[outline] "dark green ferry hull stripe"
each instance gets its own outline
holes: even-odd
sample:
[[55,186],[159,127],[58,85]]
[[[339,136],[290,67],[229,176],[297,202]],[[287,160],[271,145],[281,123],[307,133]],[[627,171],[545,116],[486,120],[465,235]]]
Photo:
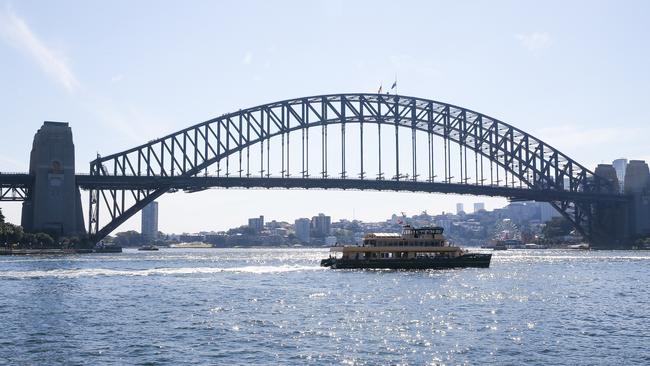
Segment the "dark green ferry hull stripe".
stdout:
[[345,259],[329,258],[321,260],[321,266],[328,267],[335,269],[438,269],[461,268],[489,268],[491,258],[491,254],[472,253],[465,254],[455,258],[426,258],[404,259],[362,259],[358,260],[354,259]]

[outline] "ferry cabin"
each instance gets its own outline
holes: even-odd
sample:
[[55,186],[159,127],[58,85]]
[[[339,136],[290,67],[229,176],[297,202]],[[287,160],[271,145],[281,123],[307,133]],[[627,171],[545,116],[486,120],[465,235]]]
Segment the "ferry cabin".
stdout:
[[447,244],[443,235],[443,228],[437,227],[427,227],[416,229],[409,226],[405,226],[402,235],[391,233],[375,233],[367,234],[364,238],[362,246],[336,246],[331,248],[331,252],[335,253],[335,257],[350,260],[402,259],[430,258],[434,257],[439,258],[454,258],[464,254],[460,248],[451,246]]

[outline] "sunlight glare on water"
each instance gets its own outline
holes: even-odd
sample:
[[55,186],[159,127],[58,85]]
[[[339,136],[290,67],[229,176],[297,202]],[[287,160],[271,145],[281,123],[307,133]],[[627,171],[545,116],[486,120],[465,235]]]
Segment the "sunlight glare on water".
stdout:
[[0,363],[13,364],[63,363],[122,364],[180,364],[199,363],[222,364],[482,364],[650,364],[648,320],[650,292],[646,291],[650,268],[648,252],[543,250],[512,250],[494,253],[491,268],[436,271],[339,271],[319,267],[319,260],[328,254],[323,249],[164,249],[158,252],[127,251],[117,254],[52,257],[0,257],[1,307]]

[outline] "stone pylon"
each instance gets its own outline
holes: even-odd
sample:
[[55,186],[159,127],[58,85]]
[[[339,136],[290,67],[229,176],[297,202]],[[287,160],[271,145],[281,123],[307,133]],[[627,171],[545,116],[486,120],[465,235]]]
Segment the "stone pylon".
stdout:
[[80,193],[75,181],[75,152],[71,129],[67,123],[46,121],[35,135],[31,152],[29,173],[34,177],[33,185],[29,198],[23,203],[22,218],[22,225],[26,232],[45,232],[55,236],[80,236],[86,234],[82,209]]
[[633,229],[635,236],[646,236],[650,235],[650,171],[647,163],[642,160],[630,160],[627,166],[625,177],[624,192],[634,196],[634,205],[633,210],[634,216],[633,225]]

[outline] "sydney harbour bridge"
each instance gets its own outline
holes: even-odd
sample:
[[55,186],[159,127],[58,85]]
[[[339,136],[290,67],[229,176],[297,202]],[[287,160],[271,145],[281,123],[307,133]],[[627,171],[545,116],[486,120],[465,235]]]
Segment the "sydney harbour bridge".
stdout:
[[[46,122],[35,136],[28,174],[0,174],[0,200],[24,201],[22,223],[26,230],[53,230],[62,234],[86,234],[97,243],[148,204],[164,194],[181,190],[192,192],[214,187],[231,188],[286,188],[428,192],[498,196],[516,200],[547,201],[572,224],[595,248],[627,247],[635,237],[648,234],[647,182],[622,189],[611,165],[600,165],[592,171],[545,142],[508,123],[459,106],[415,97],[381,94],[332,94],[284,100],[229,113],[121,152],[97,157],[91,161],[88,175],[74,172],[74,149],[71,130],[67,123]],[[83,216],[80,189],[88,192],[87,221]]]

